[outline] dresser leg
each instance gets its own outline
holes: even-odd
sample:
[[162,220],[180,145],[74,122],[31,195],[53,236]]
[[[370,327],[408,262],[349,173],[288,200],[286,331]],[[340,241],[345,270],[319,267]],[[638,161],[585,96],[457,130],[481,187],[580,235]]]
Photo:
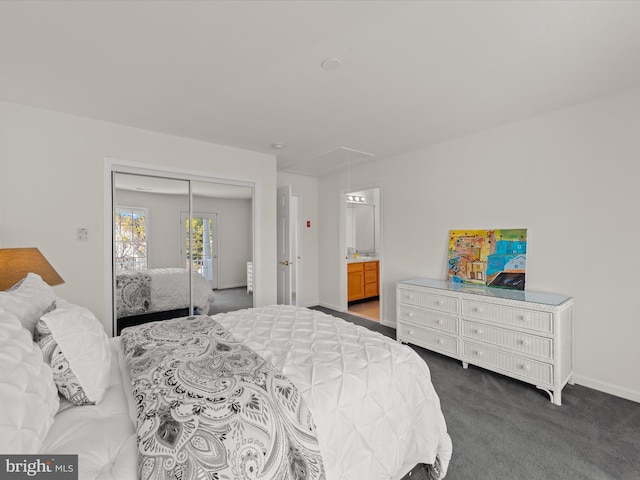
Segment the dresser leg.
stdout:
[[561,390],[552,391],[549,389],[539,386],[536,385],[537,388],[546,392],[549,396],[551,402],[556,405],[560,406],[561,404]]
[[462,361],[462,365],[464,369],[467,369],[468,367],[468,362]]

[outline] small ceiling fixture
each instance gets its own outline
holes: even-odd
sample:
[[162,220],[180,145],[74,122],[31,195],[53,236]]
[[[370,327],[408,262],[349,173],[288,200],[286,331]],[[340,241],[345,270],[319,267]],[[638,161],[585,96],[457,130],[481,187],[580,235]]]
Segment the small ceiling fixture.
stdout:
[[341,66],[341,62],[339,59],[333,58],[329,58],[331,59],[325,59],[321,64],[322,69],[326,71],[334,71],[338,70]]
[[275,149],[279,150],[284,148],[285,145],[281,143],[275,143],[270,146],[274,149]]

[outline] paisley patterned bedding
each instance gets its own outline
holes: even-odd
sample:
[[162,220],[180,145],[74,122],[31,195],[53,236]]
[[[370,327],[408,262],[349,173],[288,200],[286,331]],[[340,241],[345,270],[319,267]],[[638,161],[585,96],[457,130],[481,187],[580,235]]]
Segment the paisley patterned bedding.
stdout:
[[116,308],[117,318],[123,318],[129,316],[187,308],[191,302],[190,288],[193,288],[193,303],[197,313],[206,315],[215,298],[208,280],[198,273],[192,273],[190,282],[188,271],[182,268],[156,268],[147,270],[130,270],[121,272],[116,275]]
[[116,277],[117,318],[147,313],[151,306],[151,277],[147,271],[129,270],[119,273]]
[[137,412],[137,428],[139,460],[139,478],[145,480],[176,479],[186,480],[235,478],[260,479],[324,479],[325,474],[312,415],[295,386],[276,368],[234,337],[211,317],[198,316],[141,325],[122,330],[122,346],[129,368]]

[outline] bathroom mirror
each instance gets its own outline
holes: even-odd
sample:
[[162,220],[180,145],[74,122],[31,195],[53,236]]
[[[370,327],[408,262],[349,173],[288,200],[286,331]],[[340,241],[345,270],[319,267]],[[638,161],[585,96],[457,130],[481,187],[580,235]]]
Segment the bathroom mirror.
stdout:
[[355,247],[358,252],[375,252],[376,248],[375,243],[375,205],[356,204],[354,210],[355,232]]
[[375,237],[375,205],[348,203],[346,213],[346,245],[348,249],[354,249],[358,252],[376,252]]

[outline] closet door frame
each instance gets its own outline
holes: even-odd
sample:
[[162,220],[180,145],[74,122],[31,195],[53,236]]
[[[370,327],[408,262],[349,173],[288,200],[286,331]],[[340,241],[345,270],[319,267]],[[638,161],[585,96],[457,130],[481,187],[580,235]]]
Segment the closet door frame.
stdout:
[[[122,173],[189,181],[189,214],[193,215],[193,194],[191,186],[192,181],[238,186],[251,188],[252,192],[251,212],[252,224],[252,256],[254,263],[256,258],[256,243],[255,239],[256,225],[256,208],[255,204],[256,192],[256,185],[254,181],[238,178],[213,175],[202,172],[186,170],[127,161],[111,158],[105,158],[104,169],[105,186],[104,191],[104,251],[105,272],[104,285],[105,312],[111,319],[112,330],[110,336],[115,336],[117,320],[115,316],[116,309],[114,241],[113,218],[115,207],[115,187],[113,180],[115,173]],[[193,297],[189,311],[193,311]],[[257,289],[254,280],[254,293]],[[256,295],[254,294],[254,304]]]

